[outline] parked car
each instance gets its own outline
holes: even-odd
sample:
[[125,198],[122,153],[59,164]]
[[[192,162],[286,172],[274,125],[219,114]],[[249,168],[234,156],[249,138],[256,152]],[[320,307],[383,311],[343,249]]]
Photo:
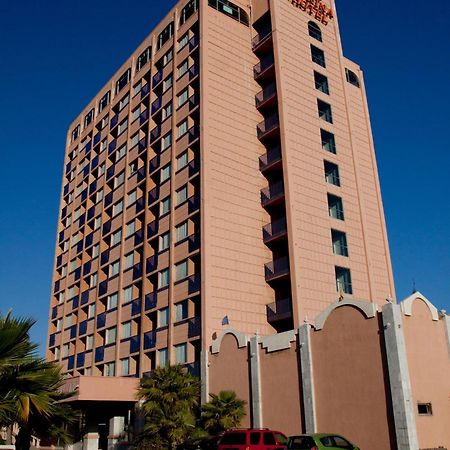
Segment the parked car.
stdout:
[[293,450],[336,450],[340,449],[355,450],[359,450],[358,447],[353,444],[345,438],[336,434],[318,433],[320,434],[310,434],[306,435],[290,436],[287,443],[287,448]]
[[281,432],[268,429],[233,429],[225,432],[219,441],[218,450],[286,450],[287,437]]

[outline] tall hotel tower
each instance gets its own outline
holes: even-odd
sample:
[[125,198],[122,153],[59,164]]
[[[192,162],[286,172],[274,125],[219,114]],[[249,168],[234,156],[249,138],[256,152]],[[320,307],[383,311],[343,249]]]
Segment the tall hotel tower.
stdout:
[[297,328],[341,297],[382,304],[395,295],[382,202],[362,72],[358,66],[343,56],[333,0],[180,0],[69,127],[67,140],[50,311],[48,359],[59,361],[68,377],[139,377],[168,362],[184,364],[198,374],[201,355],[209,348],[216,333],[228,325],[247,334],[269,335]]

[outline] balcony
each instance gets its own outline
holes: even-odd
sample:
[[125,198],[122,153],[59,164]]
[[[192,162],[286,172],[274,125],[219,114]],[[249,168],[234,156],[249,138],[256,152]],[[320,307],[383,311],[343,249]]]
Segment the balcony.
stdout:
[[189,318],[188,327],[188,337],[191,338],[200,336],[201,332],[201,318],[199,317],[195,317],[190,319]]
[[254,66],[254,78],[258,81],[262,80],[267,79],[274,76],[274,58],[272,54],[270,54],[261,59],[259,63]]
[[189,236],[188,240],[189,244],[188,243],[189,249],[189,253],[192,253],[197,251],[200,247],[200,235],[197,233]]
[[189,129],[189,144],[191,144],[197,140],[199,138],[200,134],[200,130],[198,125],[195,125]]
[[272,31],[270,27],[268,27],[256,35],[252,40],[252,47],[253,51],[264,50],[270,45],[271,45],[272,37]]
[[162,97],[158,97],[152,104],[151,107],[151,111],[152,115],[154,114],[161,109],[162,105]]
[[157,305],[157,297],[156,293],[153,292],[148,294],[145,297],[145,310],[146,312],[150,310],[155,308]]
[[163,72],[164,71],[160,70],[153,76],[152,82],[153,90],[162,80],[163,76]]
[[158,222],[155,220],[153,220],[147,227],[147,235],[149,239],[156,236],[158,233]]
[[150,139],[152,144],[156,141],[161,137],[161,130],[160,126],[156,126],[156,127],[152,129],[150,135]]
[[148,350],[154,348],[156,345],[156,331],[152,331],[150,332],[144,333],[144,350]]
[[141,100],[143,99],[149,94],[150,90],[150,84],[148,83],[142,87],[141,92]]
[[196,78],[199,74],[199,69],[197,64],[194,64],[189,70],[189,80],[191,81]]
[[148,120],[149,116],[149,112],[147,108],[146,110],[142,112],[139,118],[140,126],[144,125]]
[[139,352],[140,348],[140,336],[133,336],[130,340],[130,353],[134,353]]
[[278,240],[287,236],[287,226],[286,219],[282,218],[272,222],[268,224],[263,227],[263,239],[265,244]]
[[139,141],[138,145],[138,149],[139,153],[140,153],[147,148],[147,136],[145,136]]
[[195,35],[190,39],[189,44],[189,51],[191,51],[197,47],[199,43],[199,36],[197,35]]
[[157,255],[153,255],[148,258],[147,257],[146,266],[146,272],[147,274],[153,272],[157,269],[158,264],[158,260]]
[[284,196],[284,186],[282,181],[278,182],[270,185],[262,190],[261,191],[261,202],[263,207],[274,205],[279,203],[283,200]]
[[188,201],[188,213],[191,214],[199,210],[200,206],[200,198],[198,194],[195,194],[189,198]]
[[255,103],[258,110],[261,110],[269,107],[273,107],[276,103],[277,96],[277,92],[275,83],[272,83],[264,89],[259,92],[255,97]]
[[197,360],[197,362],[194,362],[185,364],[185,365],[187,372],[196,377],[200,377],[200,364]]
[[134,316],[139,315],[141,312],[141,306],[142,304],[141,299],[135,299],[131,304],[131,315]]
[[159,199],[159,186],[156,186],[149,192],[148,197],[148,205],[152,205],[153,203]]
[[189,294],[191,294],[199,291],[200,289],[200,275],[198,274],[194,274],[188,278],[188,290]]
[[292,317],[292,303],[290,298],[286,298],[288,299],[279,300],[273,303],[266,306],[267,319],[269,323],[277,322],[277,321],[289,319]]
[[257,125],[257,131],[258,139],[261,140],[271,138],[276,135],[279,131],[279,121],[278,114],[273,114],[273,115],[264,120]]
[[265,264],[265,278],[267,282],[284,279],[288,278],[290,270],[289,267],[289,261],[288,257],[283,257],[272,261]]
[[149,163],[149,174],[151,174],[157,170],[158,168],[159,170],[160,162],[160,157],[161,156],[157,155],[151,159]]

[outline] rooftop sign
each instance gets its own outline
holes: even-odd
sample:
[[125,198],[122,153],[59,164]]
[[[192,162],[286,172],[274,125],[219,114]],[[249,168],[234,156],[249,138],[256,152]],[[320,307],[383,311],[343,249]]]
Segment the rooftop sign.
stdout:
[[327,25],[330,19],[334,18],[333,10],[325,5],[323,1],[319,0],[290,0],[291,3],[296,7],[308,13],[321,23]]

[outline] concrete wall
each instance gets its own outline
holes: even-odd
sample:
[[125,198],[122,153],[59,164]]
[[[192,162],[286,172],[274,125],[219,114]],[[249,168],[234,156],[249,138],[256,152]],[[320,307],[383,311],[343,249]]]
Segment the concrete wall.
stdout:
[[[450,363],[446,323],[450,318],[441,314],[418,292],[413,299],[408,299],[400,305],[388,304],[381,310],[366,302],[337,302],[318,315],[309,335],[304,333],[304,328],[272,336],[247,338],[244,334],[226,328],[213,342],[209,371],[211,392],[215,393],[223,389],[232,389],[248,402],[249,414],[242,426],[261,426],[279,430],[289,435],[305,432],[308,422],[308,431],[341,433],[365,450],[450,448],[449,417]],[[418,415],[417,402],[432,403],[432,415]],[[305,348],[309,348],[309,358],[304,357]],[[251,344],[256,338],[258,345]]]

